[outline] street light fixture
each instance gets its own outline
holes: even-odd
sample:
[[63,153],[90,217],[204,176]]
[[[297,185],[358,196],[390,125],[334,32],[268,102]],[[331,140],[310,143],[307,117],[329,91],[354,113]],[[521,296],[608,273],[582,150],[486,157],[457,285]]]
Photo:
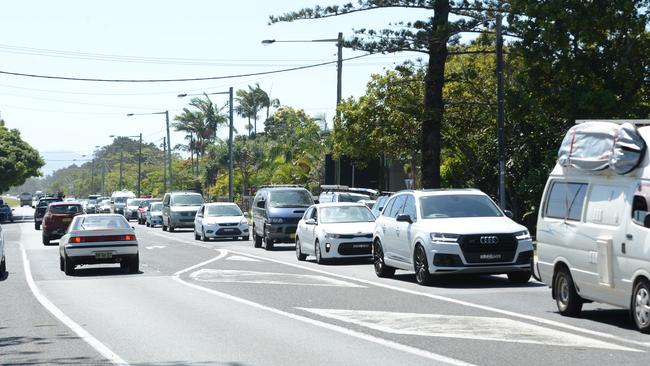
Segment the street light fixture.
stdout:
[[[268,39],[260,41],[262,44],[267,45],[280,42],[285,43],[296,43],[319,42],[336,42],[338,51],[337,56],[337,97],[336,101],[337,109],[337,117],[338,115],[338,107],[341,101],[342,95],[342,59],[343,37],[342,32],[339,32],[337,38],[327,39],[299,40],[282,40]],[[335,161],[335,183],[340,185],[340,159]]]
[[[169,123],[169,114],[167,110],[161,112],[143,113],[127,113],[127,117],[138,115],[150,115],[165,114],[166,118],[166,131],[167,139],[166,137],[167,149],[167,158],[169,166],[169,190],[172,191],[173,189],[172,165],[171,146],[170,134]],[[163,178],[166,179],[166,177]]]
[[210,95],[229,94],[229,129],[228,152],[228,160],[229,182],[228,186],[229,192],[229,201],[233,202],[233,161],[232,156],[233,134],[233,121],[234,117],[233,110],[233,87],[230,87],[227,92],[217,92],[198,94],[189,94],[185,93],[176,95],[177,97],[182,98],[189,96]]
[[[120,136],[116,135],[109,135],[110,138],[120,137],[133,138],[139,138],[139,143],[138,166],[138,174],[137,193],[137,197],[141,197],[141,173],[142,151],[142,132],[138,135],[124,135]],[[122,170],[123,164],[123,150],[121,150],[120,167],[120,181],[119,185],[121,190],[123,187],[123,181],[122,176],[123,168]]]

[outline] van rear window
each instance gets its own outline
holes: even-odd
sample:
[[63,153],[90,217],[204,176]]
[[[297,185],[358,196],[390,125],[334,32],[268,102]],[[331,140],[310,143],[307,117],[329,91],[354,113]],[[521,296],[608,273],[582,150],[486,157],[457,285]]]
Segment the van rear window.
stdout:
[[545,213],[545,217],[555,218],[578,221],[581,219],[587,188],[587,183],[582,183],[560,182],[556,181],[552,185],[547,199]]

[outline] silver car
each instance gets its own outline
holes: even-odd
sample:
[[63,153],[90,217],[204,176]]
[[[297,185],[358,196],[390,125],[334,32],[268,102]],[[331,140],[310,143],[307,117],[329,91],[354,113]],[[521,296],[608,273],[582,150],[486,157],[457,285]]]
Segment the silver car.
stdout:
[[194,219],[197,211],[204,202],[202,195],[195,192],[167,192],[163,198],[162,219],[162,230],[172,232],[177,228],[194,228]]

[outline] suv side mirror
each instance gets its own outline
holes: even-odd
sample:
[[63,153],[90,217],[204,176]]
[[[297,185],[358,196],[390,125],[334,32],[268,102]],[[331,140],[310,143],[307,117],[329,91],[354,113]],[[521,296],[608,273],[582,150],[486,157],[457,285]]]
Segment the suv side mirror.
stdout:
[[509,210],[504,210],[504,212],[505,216],[511,219],[514,217],[513,212]]
[[311,218],[310,218],[306,220],[305,219],[305,224],[310,225],[316,225],[317,223],[315,219]]
[[408,214],[399,214],[396,219],[396,221],[401,222],[408,222],[409,224],[413,222],[411,216]]
[[266,202],[264,200],[260,200],[259,202],[258,200],[257,207],[260,208],[265,208],[265,206]]

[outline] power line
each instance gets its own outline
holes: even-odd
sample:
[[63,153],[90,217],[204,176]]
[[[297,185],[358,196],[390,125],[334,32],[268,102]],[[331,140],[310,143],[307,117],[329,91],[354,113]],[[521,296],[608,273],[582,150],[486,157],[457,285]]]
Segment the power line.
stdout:
[[[75,81],[104,82],[127,83],[142,83],[165,82],[177,82],[200,81],[227,79],[238,78],[252,76],[275,74],[312,68],[338,63],[338,61],[329,61],[326,62],[289,68],[262,72],[209,77],[186,78],[170,79],[112,79],[90,78],[82,78],[35,74],[21,73],[5,71],[0,71],[0,74],[36,78]],[[373,54],[365,54],[344,59],[342,61],[352,60],[371,55]]]

